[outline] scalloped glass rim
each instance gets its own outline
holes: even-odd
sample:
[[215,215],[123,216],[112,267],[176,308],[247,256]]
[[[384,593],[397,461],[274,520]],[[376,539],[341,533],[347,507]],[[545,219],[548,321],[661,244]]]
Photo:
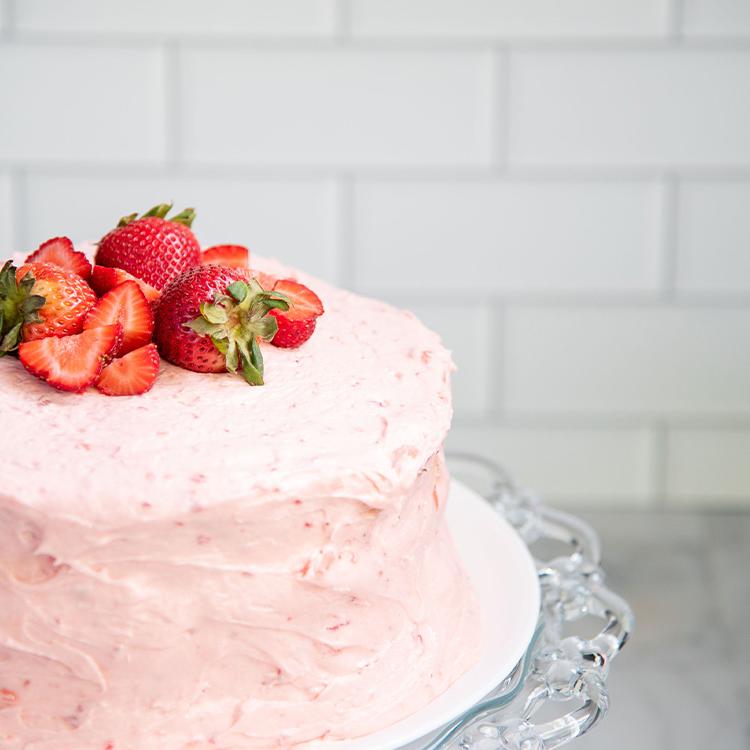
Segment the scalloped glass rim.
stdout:
[[484,639],[483,652],[477,665],[425,708],[385,730],[346,743],[347,750],[395,750],[426,736],[468,711],[506,678],[525,654],[535,634],[540,609],[540,590],[537,570],[527,547],[510,524],[506,521],[477,493],[453,479],[446,510],[448,523],[461,558],[470,576],[481,601]]

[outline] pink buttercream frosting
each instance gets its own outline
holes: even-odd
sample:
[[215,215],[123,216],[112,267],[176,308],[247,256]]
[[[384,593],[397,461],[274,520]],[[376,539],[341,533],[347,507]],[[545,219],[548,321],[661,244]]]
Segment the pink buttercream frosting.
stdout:
[[0,746],[5,750],[225,750],[346,747],[346,740],[383,728],[426,704],[472,665],[479,651],[479,613],[472,591],[455,553],[443,518],[448,482],[440,449],[450,422],[450,357],[437,338],[409,313],[340,290],[262,259],[253,266],[278,275],[295,276],[315,289],[327,309],[312,339],[297,351],[265,347],[266,386],[253,388],[235,376],[196,374],[165,364],[153,391],[136,398],[108,398],[93,390],[80,395],[58,393],[24,371],[15,358],[0,359],[2,411],[0,501]]

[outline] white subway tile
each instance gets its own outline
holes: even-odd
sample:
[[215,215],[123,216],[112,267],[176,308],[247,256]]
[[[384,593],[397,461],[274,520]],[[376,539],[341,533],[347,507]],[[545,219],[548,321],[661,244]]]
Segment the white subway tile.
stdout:
[[510,161],[525,165],[643,166],[750,165],[750,95],[750,52],[705,49],[639,50],[603,50],[527,51],[515,53],[511,60]]
[[249,245],[251,252],[276,257],[286,263],[297,266],[330,280],[337,279],[337,204],[335,183],[324,180],[309,181],[188,178],[136,177],[82,178],[33,175],[28,178],[28,200],[34,211],[27,212],[29,224],[24,235],[34,244],[56,234],[65,233],[79,240],[97,239],[115,224],[120,216],[137,211],[143,211],[160,202],[174,200],[176,207],[194,206],[198,213],[194,228],[202,245],[236,242]]
[[454,409],[459,416],[483,414],[490,407],[490,359],[495,346],[490,327],[490,311],[485,307],[448,304],[407,304],[406,306],[420,318],[423,323],[440,334],[446,347],[451,350],[457,369],[452,378]]
[[504,360],[505,405],[509,410],[527,413],[549,413],[721,415],[750,414],[750,310],[676,307],[606,308],[514,308],[508,311]]
[[538,492],[544,500],[565,505],[587,505],[612,504],[646,505],[653,494],[653,441],[649,431],[642,429],[541,427],[519,428],[502,427],[487,428],[453,426],[447,444],[449,450],[473,452],[496,461],[508,471],[518,485]]
[[403,51],[362,51],[322,49],[305,51],[250,51],[193,49],[183,54],[182,91],[185,158],[197,162],[296,165],[475,165],[489,162],[491,138],[491,63],[489,53],[454,50],[429,52]]
[[556,0],[352,0],[352,24],[354,34],[360,36],[387,36],[503,38],[512,37],[575,37],[608,36],[627,37],[659,34],[665,32],[667,17],[667,0],[567,0],[563,2]]
[[161,53],[150,48],[82,48],[70,46],[12,44],[0,47],[0,99],[3,103],[3,113],[0,119],[0,159],[16,161],[35,161],[48,160],[67,161],[154,162],[163,158],[165,149],[164,112],[165,94]]
[[0,173],[0,266],[3,260],[13,254],[14,227],[13,215],[14,217],[13,200],[11,181],[9,175]]
[[332,33],[335,21],[334,0],[212,0],[208,2],[185,2],[181,0],[129,0],[125,2],[104,3],[99,0],[67,0],[63,3],[56,0],[24,0],[16,4],[16,25],[22,31],[60,34],[75,33],[184,36],[199,35],[243,36],[318,36]]
[[750,429],[675,429],[669,433],[667,472],[667,492],[677,503],[695,503],[718,504],[741,501],[750,506]]
[[701,181],[684,183],[679,190],[679,213],[677,285],[680,290],[691,292],[750,292],[750,186],[750,182],[732,182]]
[[356,284],[370,291],[407,290],[417,285],[422,290],[475,292],[618,292],[653,289],[657,287],[661,204],[658,186],[650,183],[503,181],[459,181],[451,182],[361,182],[355,190]]
[[682,13],[683,21],[682,25],[684,33],[689,36],[746,36],[750,34],[750,4],[745,0],[683,0],[684,4]]

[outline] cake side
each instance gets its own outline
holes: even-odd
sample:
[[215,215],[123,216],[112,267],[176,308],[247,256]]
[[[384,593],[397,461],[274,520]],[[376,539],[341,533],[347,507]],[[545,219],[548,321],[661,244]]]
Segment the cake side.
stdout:
[[440,454],[430,459],[409,491],[391,494],[378,509],[355,497],[312,497],[283,501],[258,497],[254,503],[235,502],[148,523],[137,523],[107,533],[7,503],[0,504],[0,541],[5,552],[0,583],[0,686],[14,696],[15,704],[0,712],[0,735],[7,750],[60,750],[62,742],[74,742],[76,750],[121,750],[163,750],[187,747],[233,750],[335,746],[388,725],[430,702],[475,662],[479,645],[477,605],[448,536],[443,515],[448,480]]

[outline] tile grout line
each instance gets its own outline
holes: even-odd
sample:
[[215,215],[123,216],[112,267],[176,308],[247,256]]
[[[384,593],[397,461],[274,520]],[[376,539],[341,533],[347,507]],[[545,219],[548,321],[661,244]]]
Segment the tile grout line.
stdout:
[[0,0],[0,10],[2,10],[2,16],[4,20],[4,24],[2,28],[0,28],[0,40],[5,41],[13,39],[16,25],[16,10],[14,0]]
[[[440,37],[353,37],[341,33],[341,27],[349,24],[349,13],[345,9],[336,20],[336,32],[327,36],[309,35],[220,35],[196,34],[186,38],[174,33],[156,33],[152,34],[111,32],[80,32],[24,31],[16,35],[19,40],[27,44],[52,44],[95,47],[124,46],[152,46],[183,40],[195,49],[225,49],[254,51],[273,50],[289,51],[304,50],[329,50],[341,45],[342,40],[356,42],[356,46],[364,50],[383,52],[395,51],[434,52],[456,51],[474,52],[477,48],[500,45],[509,46],[526,51],[576,52],[587,51],[607,54],[613,51],[642,51],[674,49],[676,38],[672,36],[602,36],[594,38],[587,36],[552,37],[514,36]],[[750,50],[750,39],[744,35],[718,37],[698,36],[680,39],[680,47],[700,51]]]
[[679,231],[679,186],[677,178],[668,174],[662,181],[662,209],[660,246],[661,244],[660,284],[661,296],[667,302],[674,303],[677,291],[679,255],[678,251]]
[[[135,164],[104,160],[100,162],[58,162],[50,161],[40,164],[21,164],[28,167],[30,172],[53,172],[58,176],[98,176],[115,172],[137,176],[160,174],[177,166],[182,171],[198,177],[239,177],[262,178],[266,177],[300,179],[337,178],[344,170],[357,173],[358,178],[398,182],[443,182],[447,180],[486,182],[502,181],[509,182],[597,183],[602,182],[629,183],[648,183],[665,179],[670,176],[676,179],[696,179],[735,182],[750,181],[750,166],[730,167],[723,166],[700,168],[674,165],[666,167],[651,166],[631,167],[605,166],[601,167],[561,166],[528,166],[516,164],[501,171],[486,166],[458,165],[408,165],[392,166],[371,164],[331,165],[240,164],[224,162],[168,165],[159,162]],[[20,164],[17,160],[0,158],[0,169],[8,169]]]
[[354,222],[355,192],[355,181],[353,175],[343,174],[337,180],[337,232],[336,236],[337,250],[337,279],[341,286],[350,290],[354,289],[356,276],[356,248]]
[[671,0],[667,8],[667,32],[669,36],[673,41],[680,42],[684,41],[683,25],[684,19],[684,0]]
[[28,216],[28,195],[27,176],[21,167],[10,170],[12,217],[12,231],[11,235],[12,247],[15,252],[25,252],[30,249],[30,234],[27,222]]
[[507,47],[495,46],[491,52],[491,73],[490,78],[492,89],[490,93],[491,100],[490,125],[492,130],[491,137],[490,162],[495,169],[502,169],[508,166],[510,155],[510,125],[511,115],[510,111],[511,59],[511,50]]
[[505,368],[508,352],[508,305],[495,303],[490,308],[490,338],[492,342],[496,343],[489,361],[490,377],[490,386],[488,395],[489,411],[489,421],[502,422],[507,402]]
[[181,51],[179,43],[171,42],[162,46],[163,79],[165,104],[164,111],[164,120],[162,124],[164,134],[165,162],[167,166],[180,165],[183,145],[182,141],[183,137],[180,114],[182,105],[181,96],[181,85],[182,81],[181,68]]
[[345,44],[351,41],[352,21],[352,9],[349,0],[335,0],[334,11],[334,26],[333,37],[334,41]]
[[655,509],[664,510],[668,507],[668,440],[669,428],[667,423],[661,420],[652,425],[653,454],[652,458],[653,464],[651,468],[652,472],[651,482],[654,501],[652,505]]

